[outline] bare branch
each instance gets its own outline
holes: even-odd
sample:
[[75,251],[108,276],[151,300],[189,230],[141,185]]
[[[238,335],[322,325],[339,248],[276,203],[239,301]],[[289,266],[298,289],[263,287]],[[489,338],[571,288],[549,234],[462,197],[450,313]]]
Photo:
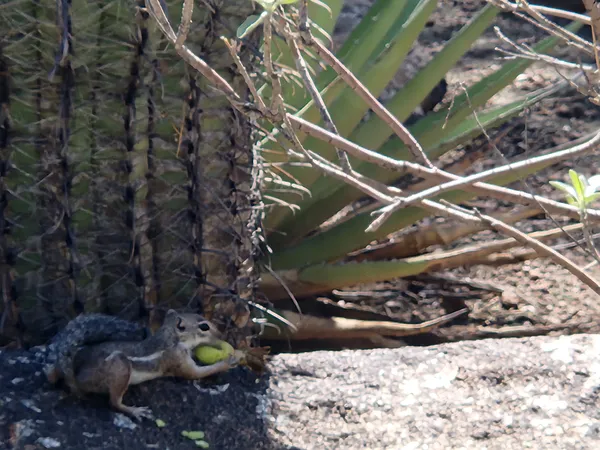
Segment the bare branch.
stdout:
[[532,8],[526,0],[520,0],[516,3],[512,3],[506,0],[488,0],[489,2],[506,11],[511,11],[517,16],[527,21],[544,30],[550,34],[556,36],[565,41],[570,45],[579,49],[589,54],[593,54],[593,44],[549,20],[541,14],[539,8]]
[[528,236],[515,228],[505,224],[492,217],[486,215],[478,214],[479,218],[488,224],[493,228],[515,239],[532,248],[541,254],[548,257],[569,271],[589,287],[595,292],[600,295],[600,284],[592,277],[576,265],[570,260],[557,251],[535,239]]
[[511,226],[504,223],[490,216],[482,214],[477,211],[472,213],[455,205],[449,205],[446,207],[430,200],[424,200],[422,203],[432,210],[437,210],[439,214],[444,214],[457,217],[467,221],[480,221],[501,232],[532,248],[541,254],[548,257],[569,271],[589,287],[595,292],[600,295],[600,284],[591,276],[557,251]]
[[[294,116],[290,116],[290,121],[293,125],[297,125],[298,130],[328,142],[333,143],[346,151],[353,156],[387,169],[402,172],[408,172],[421,177],[442,181],[461,180],[459,176],[437,169],[432,169],[407,161],[399,161],[357,145],[347,139],[333,134],[301,118]],[[542,197],[503,187],[480,182],[465,186],[465,190],[479,194],[486,194],[501,199],[513,201],[524,204],[535,204],[540,203],[550,211],[564,214],[579,220],[579,211],[577,207],[547,199]],[[600,220],[600,210],[588,210],[590,216]]]
[[424,199],[433,197],[447,191],[484,181],[502,174],[513,172],[522,169],[538,164],[548,165],[596,150],[600,142],[600,132],[594,138],[587,142],[563,151],[548,154],[528,159],[520,162],[512,163],[445,183],[433,187],[425,190],[419,193],[400,200],[395,205],[390,205],[380,210],[381,216],[371,225],[371,229],[376,229],[394,213],[400,209],[423,200]]
[[301,34],[304,43],[312,49],[336,71],[340,76],[369,106],[377,116],[381,118],[408,147],[416,161],[420,161],[425,165],[429,167],[434,167],[420,145],[417,141],[401,122],[382,105],[356,77],[318,40],[313,38],[310,33],[307,31]]
[[[327,130],[335,134],[339,134],[326,106],[309,72],[305,61],[288,26],[286,25],[282,31],[290,48],[298,70],[304,82],[304,83],[319,111]],[[340,164],[344,172],[351,172],[351,165],[347,155],[345,152],[336,147],[336,150]]]

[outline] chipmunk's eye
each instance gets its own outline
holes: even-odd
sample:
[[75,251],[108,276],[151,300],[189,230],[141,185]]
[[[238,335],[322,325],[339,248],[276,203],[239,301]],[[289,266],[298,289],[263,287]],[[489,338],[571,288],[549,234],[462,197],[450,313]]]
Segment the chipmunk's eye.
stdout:
[[183,326],[183,322],[182,319],[179,319],[177,324],[176,326],[179,331],[185,331],[186,328],[184,324]]
[[209,331],[210,327],[207,323],[204,322],[199,324],[199,329],[202,331]]

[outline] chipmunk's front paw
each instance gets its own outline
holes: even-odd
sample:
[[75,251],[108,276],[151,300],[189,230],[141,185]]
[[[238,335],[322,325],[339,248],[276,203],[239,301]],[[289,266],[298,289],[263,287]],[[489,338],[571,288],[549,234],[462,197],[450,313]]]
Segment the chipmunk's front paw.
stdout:
[[146,407],[127,407],[127,411],[126,412],[132,417],[138,421],[142,421],[142,418],[146,418],[150,420],[154,420],[154,417],[152,412],[150,408]]
[[228,367],[228,368],[232,368],[236,367],[239,363],[239,359],[238,359],[234,355],[230,356],[225,360],[224,361]]
[[241,351],[237,350],[235,350],[233,354],[227,358],[226,362],[230,367],[231,368],[238,366],[244,359],[245,357],[245,353]]

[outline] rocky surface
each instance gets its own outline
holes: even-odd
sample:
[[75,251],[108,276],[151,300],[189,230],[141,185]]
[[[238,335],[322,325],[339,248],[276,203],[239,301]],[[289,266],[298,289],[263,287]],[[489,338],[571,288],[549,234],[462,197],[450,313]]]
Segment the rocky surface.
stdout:
[[[464,342],[424,348],[406,348],[394,350],[353,351],[304,355],[285,355],[274,360],[269,397],[279,400],[274,408],[274,430],[284,442],[303,448],[388,449],[585,449],[600,448],[600,413],[597,406],[600,383],[600,336],[594,335],[570,336]],[[289,374],[290,368],[303,368],[294,375]]]
[[131,389],[125,399],[129,404],[148,405],[167,425],[161,429],[149,420],[138,425],[107,409],[105,397],[75,400],[44,383],[37,363],[23,352],[0,352],[0,448],[37,449],[50,448],[73,449],[176,449],[197,448],[194,442],[182,436],[182,431],[204,431],[211,449],[423,449],[600,449],[600,413],[597,406],[600,389],[600,335],[569,336],[463,342],[429,347],[410,347],[392,350],[351,351],[277,355],[272,360],[268,373],[259,379],[241,368],[204,383],[169,380],[154,381]]

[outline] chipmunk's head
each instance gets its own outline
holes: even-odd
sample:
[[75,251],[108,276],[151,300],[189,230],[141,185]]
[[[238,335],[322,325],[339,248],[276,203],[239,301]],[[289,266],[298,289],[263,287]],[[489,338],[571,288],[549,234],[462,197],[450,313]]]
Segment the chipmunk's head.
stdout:
[[178,313],[173,310],[169,310],[166,315],[163,327],[168,327],[176,335],[178,342],[184,344],[187,348],[192,349],[202,345],[214,345],[219,342],[221,335],[214,325],[202,316],[197,314],[185,313]]

